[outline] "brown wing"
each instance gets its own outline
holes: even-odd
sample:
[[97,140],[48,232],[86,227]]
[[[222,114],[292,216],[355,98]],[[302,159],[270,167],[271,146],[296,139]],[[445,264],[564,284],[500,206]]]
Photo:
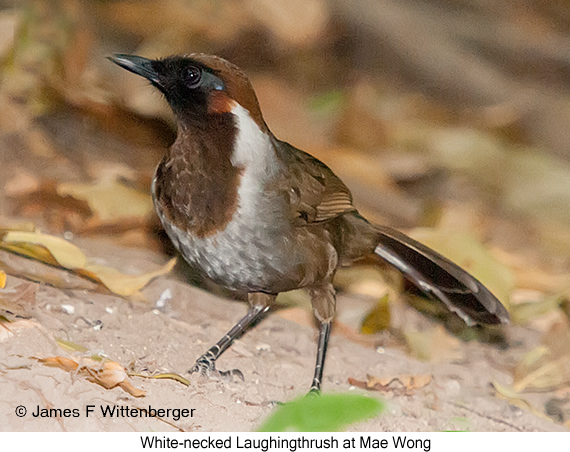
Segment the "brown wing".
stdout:
[[308,154],[284,142],[280,142],[281,157],[287,164],[289,171],[290,196],[292,213],[300,224],[320,222],[324,222],[347,212],[356,210],[352,203],[352,196],[349,190],[341,180],[322,162]]

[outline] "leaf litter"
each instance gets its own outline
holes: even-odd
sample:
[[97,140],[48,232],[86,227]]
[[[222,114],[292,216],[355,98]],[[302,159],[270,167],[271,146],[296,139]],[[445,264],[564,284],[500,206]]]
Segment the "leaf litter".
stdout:
[[91,263],[82,250],[77,246],[63,238],[39,232],[19,231],[10,230],[0,235],[0,247],[8,251],[20,254],[47,264],[57,266],[74,272],[102,284],[115,294],[128,297],[134,295],[154,278],[161,276],[171,271],[177,261],[175,257],[157,270],[138,275],[125,274],[114,268],[102,265]]
[[124,367],[116,362],[98,357],[93,358],[81,358],[77,360],[64,357],[58,356],[56,357],[41,358],[37,360],[46,366],[57,367],[73,374],[83,376],[89,381],[100,385],[106,389],[111,389],[118,386],[126,392],[135,397],[142,397],[146,395],[146,391],[135,388],[128,380],[128,375]]
[[418,390],[422,389],[430,384],[432,380],[432,376],[427,374],[422,375],[402,375],[395,377],[380,378],[372,375],[367,375],[367,381],[362,381],[352,378],[347,381],[352,385],[366,390],[384,392],[391,392],[400,395],[411,396]]

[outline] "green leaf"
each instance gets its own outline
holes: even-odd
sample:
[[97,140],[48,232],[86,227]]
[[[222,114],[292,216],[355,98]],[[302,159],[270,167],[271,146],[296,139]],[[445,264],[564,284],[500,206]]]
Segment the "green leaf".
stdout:
[[376,416],[384,409],[384,403],[377,399],[355,394],[327,394],[318,396],[303,396],[281,406],[268,418],[258,431],[263,432],[295,431],[306,432],[331,431],[339,431],[349,424]]

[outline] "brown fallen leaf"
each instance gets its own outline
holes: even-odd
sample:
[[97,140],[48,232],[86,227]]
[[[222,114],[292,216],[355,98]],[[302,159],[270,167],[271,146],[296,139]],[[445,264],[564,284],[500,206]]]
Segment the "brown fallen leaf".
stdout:
[[349,384],[363,389],[376,391],[397,393],[401,395],[411,395],[416,391],[425,387],[430,384],[432,380],[432,376],[428,374],[423,375],[403,375],[396,377],[380,378],[373,376],[367,375],[367,381],[360,381],[349,377]]
[[123,366],[116,362],[107,360],[100,361],[92,358],[81,358],[78,363],[72,359],[59,356],[57,357],[44,358],[37,360],[43,364],[52,367],[58,367],[68,372],[73,372],[79,375],[84,376],[87,380],[100,385],[106,389],[111,389],[118,386],[131,395],[135,397],[141,397],[146,395],[146,391],[135,388],[128,380],[128,375]]

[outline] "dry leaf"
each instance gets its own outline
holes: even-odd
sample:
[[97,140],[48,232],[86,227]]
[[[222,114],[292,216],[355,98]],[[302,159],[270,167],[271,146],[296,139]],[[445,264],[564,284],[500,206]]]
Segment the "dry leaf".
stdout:
[[460,346],[460,341],[447,333],[443,326],[440,325],[427,332],[408,332],[404,333],[410,355],[421,361],[428,361],[437,363],[457,361],[463,359],[463,353]]
[[508,403],[522,409],[529,411],[535,415],[543,418],[547,418],[541,411],[537,409],[529,402],[518,394],[518,392],[511,388],[501,385],[496,382],[492,382],[493,387],[496,391],[497,397],[508,401]]
[[[71,273],[66,269],[61,268],[53,258],[49,252],[42,247],[34,245],[33,246],[37,248],[41,248],[54,263],[51,265],[44,265],[43,261],[38,260],[34,254],[30,255],[31,259],[21,256],[22,252],[21,248],[6,244],[0,240],[0,252],[0,265],[8,275],[12,275],[22,279],[47,284],[57,288],[86,290],[95,291],[100,288],[100,283],[85,279],[85,277]],[[5,251],[12,248],[12,252]]]
[[6,285],[7,277],[5,272],[1,270],[0,271],[0,289],[4,289]]
[[361,334],[374,334],[378,332],[383,331],[389,328],[391,319],[389,299],[388,295],[384,295],[375,305],[371,311],[367,314],[362,323],[361,330]]
[[172,270],[176,262],[175,257],[157,270],[140,275],[132,275],[124,274],[113,268],[101,265],[89,264],[87,258],[80,248],[62,238],[37,232],[7,231],[0,241],[0,247],[10,251],[25,255],[32,258],[51,265],[58,265],[64,268],[75,271],[76,273],[102,283],[112,292],[122,296],[132,296],[140,290],[154,278],[165,274]]
[[547,271],[529,263],[528,258],[524,256],[510,253],[504,250],[497,248],[493,248],[492,252],[496,259],[511,270],[514,276],[517,289],[525,289],[534,290],[543,293],[551,293],[562,292],[570,297],[570,276],[566,273],[553,273],[552,268]]
[[69,372],[74,372],[84,377],[89,381],[96,383],[107,389],[111,389],[118,386],[136,398],[146,395],[145,391],[133,387],[131,383],[127,380],[128,376],[126,370],[119,363],[112,361],[100,361],[90,358],[84,358],[77,362],[71,359],[63,357],[51,357],[38,360],[47,366],[58,367]]
[[96,184],[74,184],[70,183],[58,185],[57,192],[62,196],[72,196],[79,200],[86,201],[90,208],[102,222],[113,222],[127,218],[140,217],[145,217],[153,211],[152,198],[147,194],[139,191],[113,180],[114,181],[102,181]]
[[12,223],[8,226],[9,225],[0,225],[0,238],[9,231],[18,231],[33,232],[37,229],[34,224],[30,222],[21,222],[16,223]]
[[517,365],[514,374],[513,388],[516,392],[531,391],[549,391],[566,385],[570,385],[570,329],[567,322],[560,322],[552,327],[550,331],[546,334],[542,345],[528,352]]
[[[30,245],[28,244],[39,245],[45,247],[57,262],[61,266],[68,269],[75,269],[82,268],[87,264],[87,259],[83,252],[75,245],[62,238],[37,232],[8,231],[1,240],[6,243],[18,245],[23,244]],[[39,260],[46,262],[45,258],[41,257]]]
[[176,263],[176,258],[172,258],[163,266],[157,270],[139,275],[130,275],[124,274],[113,268],[100,265],[87,265],[80,273],[89,275],[94,279],[98,280],[114,293],[123,296],[132,296],[149,283],[153,279],[168,273],[173,269]]
[[432,376],[427,374],[425,375],[402,375],[397,377],[381,378],[369,375],[367,375],[367,380],[364,382],[349,377],[349,383],[354,386],[369,390],[385,392],[394,392],[403,395],[412,395],[415,391],[423,388],[430,384],[432,380]]
[[80,345],[70,341],[65,340],[60,338],[56,338],[56,342],[60,348],[64,350],[64,351],[73,352],[77,352],[84,353],[88,351],[88,349]]
[[334,278],[334,285],[346,292],[376,298],[380,298],[386,295],[390,291],[394,289],[386,280],[386,273],[381,270],[377,265],[371,266],[358,265],[354,267],[340,268]]
[[71,196],[62,196],[57,191],[56,182],[50,180],[37,183],[35,187],[30,183],[28,183],[29,187],[20,186],[23,182],[19,180],[16,182],[9,181],[10,196],[14,199],[14,211],[23,216],[31,216],[35,217],[40,215],[51,230],[63,231],[68,230],[74,230],[88,219],[92,217],[93,213],[86,202],[75,198]]
[[164,373],[153,375],[145,375],[138,373],[130,372],[129,375],[134,376],[151,379],[169,379],[177,381],[185,385],[186,386],[190,386],[190,381],[187,379],[177,374],[171,373]]
[[544,297],[542,293],[533,291],[529,294],[525,293],[521,290],[517,290],[514,294],[516,299],[520,299],[525,296],[527,300],[532,296],[532,301],[525,301],[514,304],[510,313],[512,321],[517,324],[523,325],[554,310],[558,309],[563,301],[563,296]]

